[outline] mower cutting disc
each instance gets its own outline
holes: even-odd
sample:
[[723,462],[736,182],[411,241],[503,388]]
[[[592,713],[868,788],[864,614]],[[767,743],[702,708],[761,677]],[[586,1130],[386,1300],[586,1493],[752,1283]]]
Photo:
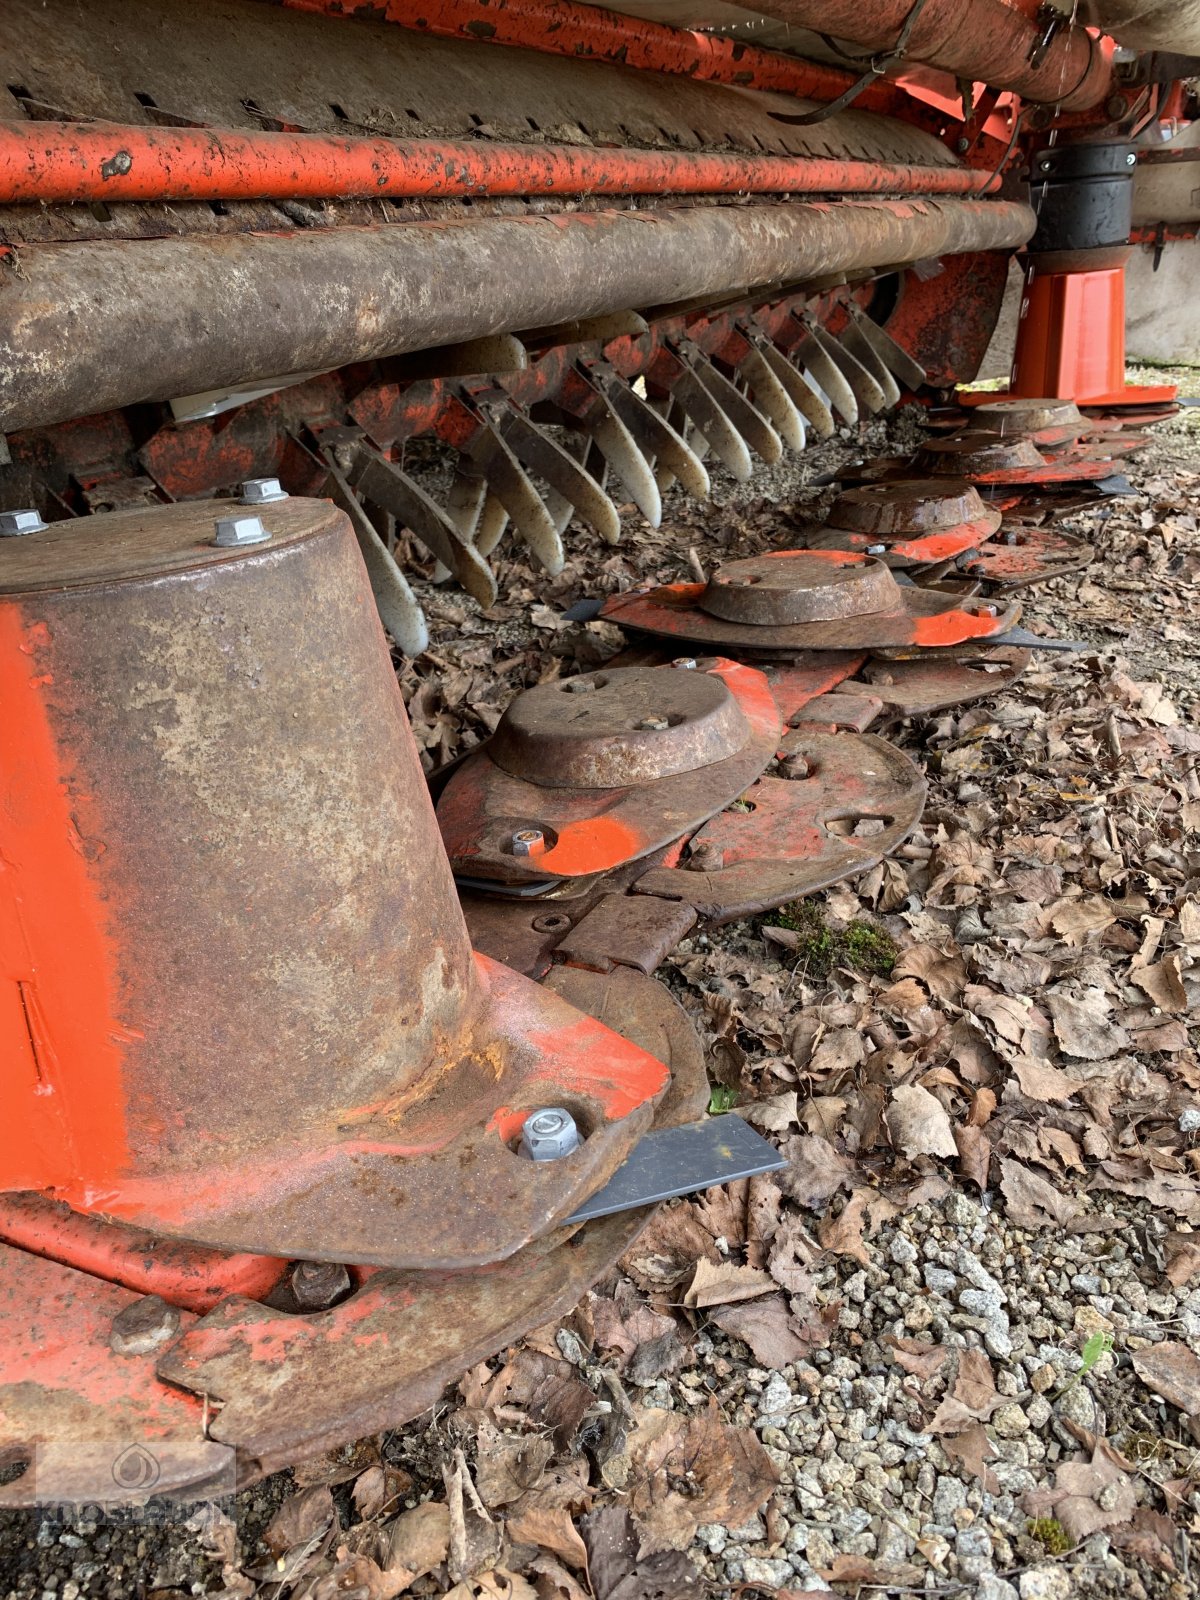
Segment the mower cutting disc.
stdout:
[[1002,648],[980,651],[958,660],[939,657],[908,661],[869,660],[857,680],[851,680],[846,687],[859,687],[882,700],[889,711],[904,717],[922,715],[989,696],[1011,685],[1028,667],[1032,653],[1027,650]]
[[1062,533],[1052,528],[1011,526],[1004,529],[999,539],[978,550],[965,568],[966,572],[1006,591],[1011,591],[1086,568],[1094,558],[1094,550],[1085,540]]
[[773,755],[782,722],[765,676],[752,668],[721,660],[682,667],[617,669],[545,685],[516,698],[489,743],[462,764],[444,788],[436,812],[453,869],[480,882],[515,883],[550,877],[569,879],[603,872],[671,843],[729,803],[764,770]]
[[880,556],[888,565],[904,566],[947,561],[989,540],[1000,526],[1001,512],[984,504],[976,489],[967,482],[914,480],[851,487],[838,496],[823,524],[806,531],[803,542],[811,549],[847,551]]
[[744,795],[744,802],[713,819],[690,840],[689,866],[651,869],[638,880],[634,892],[681,900],[717,924],[760,913],[870,868],[896,849],[919,822],[927,789],[924,774],[901,752],[878,736],[823,732],[802,728],[788,734],[781,747],[790,756],[803,756],[809,771],[804,778],[762,778]]
[[[1014,626],[1020,607],[961,603],[957,597],[898,583],[882,562],[859,555],[826,551],[783,551],[745,563],[730,563],[708,584],[670,584],[646,593],[613,596],[600,615],[626,629],[654,634],[713,650],[762,651],[783,655],[791,651],[872,649],[901,645],[946,646],[988,638]],[[768,618],[789,613],[824,611],[824,619],[774,623]],[[876,608],[856,613],[845,608],[857,595]],[[796,597],[789,596],[789,582],[796,582]]]
[[1100,445],[1049,455],[1027,440],[1002,438],[994,435],[970,433],[926,442],[917,453],[913,469],[938,477],[966,478],[982,486],[1040,485],[1102,480],[1113,472],[1113,453]]

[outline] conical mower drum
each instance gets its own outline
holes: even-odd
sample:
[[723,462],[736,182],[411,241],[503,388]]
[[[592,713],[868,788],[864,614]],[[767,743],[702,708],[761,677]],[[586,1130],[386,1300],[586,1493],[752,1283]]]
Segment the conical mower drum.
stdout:
[[[543,989],[472,953],[356,541],[346,517],[327,502],[288,498],[251,510],[230,503],[176,504],[68,522],[0,543],[0,1072],[6,1111],[0,1126],[0,1190],[37,1191],[144,1229],[228,1251],[398,1267],[461,1267],[502,1259],[549,1232],[607,1180],[648,1126],[668,1073],[661,1063]],[[583,1139],[563,1160],[531,1161],[516,1148],[525,1116],[545,1106],[568,1109]]]

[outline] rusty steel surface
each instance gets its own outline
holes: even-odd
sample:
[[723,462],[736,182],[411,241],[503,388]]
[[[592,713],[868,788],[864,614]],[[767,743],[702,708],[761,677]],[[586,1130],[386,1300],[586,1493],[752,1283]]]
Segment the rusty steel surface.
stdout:
[[[613,704],[619,705],[627,683],[635,684],[624,734],[616,738],[608,709],[597,720],[600,760],[617,763],[608,769],[628,773],[627,752],[634,752],[633,780],[606,787],[553,787],[556,744],[572,745],[571,736],[541,742],[547,764],[536,782],[504,770],[492,757],[488,744],[472,754],[448,781],[437,804],[438,823],[453,869],[464,877],[517,884],[555,877],[572,878],[603,872],[670,843],[727,804],[767,767],[782,724],[765,676],[754,669],[720,659],[696,667],[722,680],[740,715],[731,725],[745,730],[725,748],[729,753],[702,766],[705,731],[701,721],[699,755],[687,720],[674,730],[669,722],[676,679],[694,675],[674,667],[629,670],[630,677],[614,684]],[[587,721],[584,709],[595,690],[577,697],[557,683],[548,697],[534,690],[540,707],[548,703]],[[671,771],[672,736],[679,732],[683,766]],[[638,779],[639,761],[644,772],[661,760],[664,777]],[[572,757],[584,769],[589,758],[585,750]],[[644,684],[652,684],[662,695],[648,694]],[[663,726],[635,727],[648,721]]]
[[807,727],[826,728],[831,731],[865,732],[883,713],[883,701],[877,696],[843,687],[816,698],[794,714],[789,723],[793,727]]
[[1005,592],[1052,579],[1085,568],[1094,560],[1094,550],[1084,539],[1063,533],[1051,527],[1030,527],[1014,525],[1004,529],[997,541],[978,550],[966,567],[966,571]]
[[811,652],[806,656],[799,655],[787,664],[768,665],[764,668],[785,725],[811,700],[830,691],[857,672],[866,660],[866,655],[840,652]]
[[0,1506],[12,1508],[59,1502],[126,1503],[157,1494],[222,1497],[266,1474],[369,1434],[400,1425],[435,1403],[446,1384],[535,1325],[565,1313],[635,1240],[649,1214],[645,1211],[605,1219],[528,1246],[505,1264],[460,1272],[379,1272],[331,1312],[292,1316],[236,1295],[199,1320],[185,1311],[174,1343],[141,1355],[115,1355],[110,1344],[113,1321],[139,1297],[77,1270],[0,1245],[0,1462],[26,1470],[0,1486]]
[[705,612],[724,620],[761,627],[827,622],[895,609],[895,584],[883,562],[859,556],[842,559],[840,552],[783,551],[726,563],[711,576],[698,603]]
[[803,531],[808,547],[862,553],[870,548],[890,564],[921,564],[948,560],[990,539],[1000,527],[1001,512],[984,504],[975,487],[965,482],[912,480],[867,485],[846,489],[837,497],[823,524]]
[[[269,539],[237,551],[212,547],[214,515],[243,509],[210,501],[56,525],[44,535],[0,542],[0,683],[15,752],[0,779],[4,914],[17,914],[24,944],[0,995],[8,1110],[0,1135],[0,1188],[41,1190],[152,1231],[245,1253],[396,1264],[460,1265],[510,1254],[602,1184],[644,1128],[665,1081],[660,1065],[502,968],[473,958],[367,579],[348,521],[328,503],[290,500],[258,509]],[[575,1157],[531,1171],[509,1146],[523,1106],[572,1104],[589,1135]],[[50,1101],[36,1086],[51,1061],[58,1092]]]
[[[559,942],[555,953],[573,966],[604,974],[616,967],[628,967],[649,977],[695,924],[696,916],[692,908],[623,893],[606,894]],[[596,1014],[591,1006],[581,1008]]]
[[[669,1066],[671,1083],[655,1113],[654,1129],[691,1124],[704,1117],[711,1094],[702,1039],[682,1006],[663,984],[629,967],[619,967],[606,976],[574,965],[555,966],[544,985],[577,1009],[586,1012]],[[676,904],[671,907],[677,915],[687,910],[695,922],[696,912]]]
[[587,1225],[565,1240],[560,1235],[533,1243],[505,1263],[468,1272],[379,1272],[354,1295],[328,1312],[291,1317],[250,1301],[229,1299],[186,1333],[157,1363],[161,1380],[221,1403],[209,1426],[209,1437],[235,1451],[240,1485],[348,1441],[399,1426],[437,1402],[445,1385],[537,1324],[562,1316],[637,1238],[649,1213],[625,1213]]
[[549,787],[610,788],[647,782],[694,770],[734,756],[751,738],[750,722],[726,680],[713,672],[667,668],[602,670],[528,688],[509,704],[486,747],[491,760],[507,774]]
[[1032,659],[1031,651],[1003,647],[977,652],[975,656],[959,659],[930,659],[907,661],[869,661],[861,671],[860,681],[863,691],[881,699],[888,711],[903,717],[923,715],[993,695],[1008,687],[1022,675]]
[[616,595],[605,603],[600,616],[628,630],[652,634],[697,648],[775,653],[839,650],[856,651],[904,645],[943,648],[985,640],[1014,626],[1021,612],[1016,603],[988,604],[961,603],[956,597],[913,587],[895,588],[894,609],[826,622],[768,626],[726,621],[700,609],[706,585],[676,582],[645,593]]
[[0,205],[135,201],[324,200],[353,198],[458,199],[468,196],[604,196],[762,193],[985,195],[1000,188],[998,174],[957,166],[919,167],[804,157],[734,155],[709,151],[597,150],[567,145],[351,137],[311,134],[38,122],[28,126],[0,123]]
[[[147,400],[166,400],[289,373],[318,372],[377,357],[646,305],[719,296],[773,283],[961,251],[1011,248],[1027,239],[1035,223],[1029,208],[1016,202],[967,199],[905,199],[781,205],[664,207],[651,214],[610,211],[438,223],[425,222],[304,232],[26,246],[5,291],[7,316],[0,345],[0,430],[13,431]],[[196,302],[207,307],[202,328],[188,313]]]
[[754,9],[791,26],[816,30],[876,52],[886,52],[906,37],[905,57],[970,80],[1013,91],[1027,101],[1051,104],[1062,110],[1083,110],[1103,104],[1114,83],[1111,61],[1085,27],[1063,17],[1049,32],[1035,5],[1010,4],[1003,0],[930,0],[916,13],[909,0],[762,0]]
[[697,865],[647,871],[635,886],[635,892],[681,900],[694,907],[701,917],[718,924],[757,914],[871,868],[902,843],[919,821],[926,793],[925,776],[906,756],[885,741],[870,734],[832,733],[802,728],[785,735],[781,749],[807,762],[807,776],[791,779],[764,777],[746,793],[744,803],[722,812],[690,839],[691,860]]
[[[152,1493],[224,1494],[232,1488],[230,1451],[205,1437],[205,1409],[200,1397],[154,1381],[154,1356],[116,1356],[110,1344],[115,1318],[140,1302],[136,1292],[0,1243],[0,1464],[25,1470],[0,1482],[0,1507],[8,1509],[40,1503],[144,1500]],[[179,1324],[185,1332],[197,1319],[184,1311]]]
[[1100,445],[1045,455],[1029,440],[970,433],[943,439],[931,439],[921,446],[914,459],[913,470],[936,476],[964,477],[976,484],[1001,487],[1102,480],[1113,472],[1113,454]]
[[[477,9],[488,37],[463,33],[446,39],[431,8],[421,7],[424,26],[401,29],[374,18],[347,23],[247,0],[90,0],[84,13],[69,0],[7,0],[0,52],[1,82],[27,91],[12,98],[8,117],[52,118],[156,127],[458,138],[486,144],[530,139],[530,118],[554,143],[563,129],[582,148],[632,144],[674,150],[710,148],[949,166],[960,164],[936,135],[937,121],[899,88],[880,85],[875,109],[905,108],[929,126],[920,127],[869,113],[860,103],[814,128],[788,126],[772,115],[780,102],[752,92],[744,74],[736,84],[691,72],[681,60],[675,73],[631,70],[620,60],[590,60],[580,51],[495,50],[489,40],[519,13],[492,3]],[[696,56],[742,54],[750,71],[754,48],[661,29]],[[566,46],[579,7],[555,4],[544,14],[554,42]],[[782,55],[774,58],[786,73],[828,75],[830,71]],[[121,49],[97,49],[96,39],[121,39]]]

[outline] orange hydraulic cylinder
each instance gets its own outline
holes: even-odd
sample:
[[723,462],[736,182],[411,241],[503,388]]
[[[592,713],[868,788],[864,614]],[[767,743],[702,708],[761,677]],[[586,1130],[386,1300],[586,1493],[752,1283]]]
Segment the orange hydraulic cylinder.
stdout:
[[675,152],[434,140],[396,140],[319,135],[68,123],[0,124],[0,204],[105,201],[459,197],[475,196],[787,193],[964,195],[989,193],[1001,183],[996,174],[955,165],[932,167],[821,158]]

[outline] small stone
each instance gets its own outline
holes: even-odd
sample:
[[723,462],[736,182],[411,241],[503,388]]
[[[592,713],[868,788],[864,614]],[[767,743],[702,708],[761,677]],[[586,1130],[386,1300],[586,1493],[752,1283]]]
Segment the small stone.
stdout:
[[982,1213],[978,1204],[965,1195],[955,1190],[944,1200],[943,1213],[948,1223],[954,1227],[969,1231],[977,1227],[982,1220]]
[[1022,1437],[1030,1428],[1029,1417],[1019,1404],[1008,1404],[999,1407],[992,1415],[991,1424],[998,1435],[1003,1438],[1014,1439]]
[[1058,1374],[1054,1366],[1048,1363],[1044,1363],[1035,1369],[1030,1378],[1030,1385],[1037,1395],[1043,1394],[1055,1387],[1058,1382]]
[[745,1583],[776,1589],[790,1583],[793,1573],[792,1565],[789,1561],[781,1559],[764,1559],[747,1557],[743,1564],[742,1579]]
[[820,1571],[832,1567],[835,1555],[834,1547],[824,1532],[815,1528],[810,1530],[805,1553],[808,1564]]
[[910,1265],[918,1260],[919,1253],[912,1241],[903,1234],[898,1234],[891,1244],[889,1255],[893,1263],[897,1265]]
[[797,1408],[799,1402],[792,1392],[786,1380],[781,1373],[774,1373],[768,1382],[758,1404],[760,1419],[771,1424],[778,1425]]
[[931,1511],[933,1521],[940,1526],[952,1526],[955,1512],[966,1505],[967,1493],[965,1485],[957,1478],[949,1476],[939,1478],[932,1498]]
[[1101,1314],[1094,1306],[1084,1305],[1075,1308],[1073,1322],[1075,1330],[1087,1337],[1095,1333],[1105,1333],[1112,1332],[1114,1328],[1113,1322]]
[[1057,1402],[1057,1408],[1060,1418],[1090,1430],[1095,1426],[1095,1403],[1090,1393],[1083,1384],[1079,1383],[1066,1390]]
[[923,1274],[926,1287],[932,1292],[948,1298],[956,1292],[958,1281],[956,1275],[947,1269],[926,1263]]
[[1072,1600],[1072,1579],[1060,1566],[1043,1565],[1030,1568],[1019,1577],[1019,1590],[1020,1600]]
[[992,1573],[985,1573],[979,1578],[975,1594],[975,1600],[1018,1600],[1018,1592],[1013,1585]]
[[1052,1415],[1052,1408],[1048,1400],[1041,1394],[1036,1394],[1025,1406],[1025,1413],[1030,1429],[1039,1430],[1046,1426]]
[[957,1535],[954,1548],[961,1575],[968,1580],[976,1580],[991,1567],[993,1548],[992,1540],[986,1528],[981,1526],[972,1526],[960,1531]]

